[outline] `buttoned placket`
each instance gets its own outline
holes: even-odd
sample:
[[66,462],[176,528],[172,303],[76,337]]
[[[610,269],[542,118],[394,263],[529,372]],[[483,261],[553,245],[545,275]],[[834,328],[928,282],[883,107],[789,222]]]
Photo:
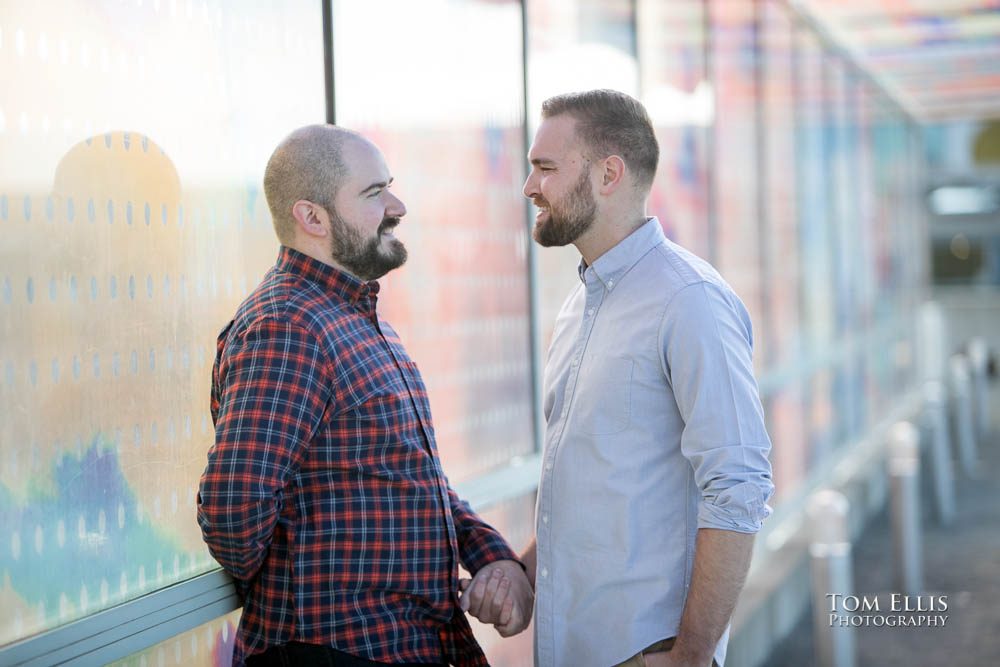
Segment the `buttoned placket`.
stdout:
[[588,268],[583,275],[586,295],[581,325],[577,337],[564,392],[558,428],[545,452],[543,463],[543,489],[539,504],[540,524],[535,527],[540,539],[536,540],[536,606],[538,611],[535,621],[538,626],[539,637],[546,637],[547,641],[539,641],[538,658],[541,665],[554,665],[555,661],[552,652],[555,642],[553,586],[552,582],[551,540],[552,479],[554,475],[554,463],[565,433],[568,416],[586,351],[587,344],[606,292],[604,284],[596,274],[593,268]]
[[[435,466],[437,472],[439,496],[449,537],[449,544],[457,545],[457,532],[454,526],[454,519],[451,512],[450,501],[443,471],[431,445],[431,435],[419,408],[418,404],[404,368],[391,343],[386,338],[380,325],[377,313],[377,293],[367,283],[363,288],[359,300],[366,315],[370,320],[378,333],[380,338],[394,361],[409,395],[410,401],[424,437],[424,445]],[[460,554],[452,551],[452,577],[455,591],[457,589],[459,570]]]

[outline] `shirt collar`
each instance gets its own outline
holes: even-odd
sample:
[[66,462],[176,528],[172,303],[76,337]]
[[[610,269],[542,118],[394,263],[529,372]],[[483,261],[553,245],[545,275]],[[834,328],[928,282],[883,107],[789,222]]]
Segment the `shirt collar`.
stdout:
[[350,303],[355,303],[365,297],[377,295],[380,287],[377,281],[364,281],[357,277],[344,271],[319,261],[287,246],[281,246],[276,264],[277,270],[300,276],[305,279],[318,284],[325,292],[337,294]]
[[661,225],[656,217],[650,217],[640,227],[595,260],[589,267],[582,258],[578,267],[578,275],[586,285],[588,273],[596,275],[610,292],[624,275],[652,248],[666,240]]

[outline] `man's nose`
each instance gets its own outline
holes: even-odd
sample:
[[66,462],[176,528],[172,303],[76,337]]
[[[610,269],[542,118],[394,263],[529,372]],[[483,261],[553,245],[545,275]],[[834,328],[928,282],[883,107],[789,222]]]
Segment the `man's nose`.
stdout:
[[390,201],[388,207],[387,205],[386,213],[394,217],[402,217],[406,214],[407,210],[404,203],[400,199],[390,192],[389,193]]
[[527,177],[522,190],[524,196],[530,199],[534,199],[536,195],[541,194],[538,192],[537,179],[533,171]]

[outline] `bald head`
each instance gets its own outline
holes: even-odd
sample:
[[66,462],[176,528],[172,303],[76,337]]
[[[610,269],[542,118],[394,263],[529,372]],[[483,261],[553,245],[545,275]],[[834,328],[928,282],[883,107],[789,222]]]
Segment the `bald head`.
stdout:
[[318,204],[328,211],[333,211],[333,201],[347,174],[347,166],[344,157],[344,148],[353,142],[370,143],[360,135],[352,131],[332,125],[310,125],[295,130],[280,143],[269,159],[264,173],[264,191],[278,239],[284,245],[294,245],[296,223],[291,210],[296,201],[305,200]]

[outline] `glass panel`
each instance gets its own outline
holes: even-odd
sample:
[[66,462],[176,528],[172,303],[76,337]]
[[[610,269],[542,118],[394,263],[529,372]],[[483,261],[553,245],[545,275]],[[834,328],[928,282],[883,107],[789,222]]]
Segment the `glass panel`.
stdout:
[[639,33],[638,38],[642,78],[642,99],[652,119],[660,147],[660,162],[649,200],[648,213],[658,217],[668,237],[704,258],[708,257],[707,128],[712,122],[711,92],[705,69],[704,4],[701,0],[685,0],[667,3],[656,0],[641,0],[637,5]]
[[[384,277],[379,306],[419,366],[428,387],[443,466],[453,482],[467,479],[533,450],[531,375],[525,217],[526,202],[519,190],[524,177],[521,8],[518,1],[451,0],[430,5],[402,0],[381,0],[377,2],[338,2],[334,7],[337,123],[363,133],[379,145],[395,178],[394,191],[409,209],[397,233],[410,249],[408,264]],[[379,25],[377,33],[357,27]]]
[[210,371],[215,335],[274,258],[277,245],[259,186],[261,171],[274,145],[293,126],[323,120],[321,10],[317,3],[127,3],[66,0],[56,13],[47,5],[22,0],[0,3],[0,23],[6,48],[0,49],[0,67],[7,81],[0,96],[0,206],[0,279],[3,283],[0,400],[0,524],[1,614],[0,644],[47,629],[215,567],[204,546],[195,519],[195,490],[212,437],[208,414]]

